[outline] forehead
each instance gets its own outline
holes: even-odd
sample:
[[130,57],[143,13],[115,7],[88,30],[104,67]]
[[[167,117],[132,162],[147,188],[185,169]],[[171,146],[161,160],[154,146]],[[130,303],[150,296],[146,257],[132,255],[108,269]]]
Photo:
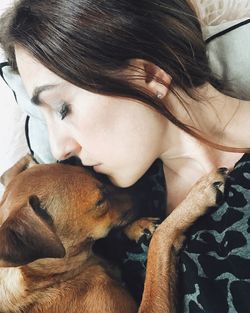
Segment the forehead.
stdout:
[[17,66],[21,77],[27,92],[30,98],[34,89],[39,86],[50,84],[50,85],[64,83],[66,82],[61,78],[48,69],[42,64],[33,57],[28,51],[23,48],[19,46],[15,46],[15,51]]

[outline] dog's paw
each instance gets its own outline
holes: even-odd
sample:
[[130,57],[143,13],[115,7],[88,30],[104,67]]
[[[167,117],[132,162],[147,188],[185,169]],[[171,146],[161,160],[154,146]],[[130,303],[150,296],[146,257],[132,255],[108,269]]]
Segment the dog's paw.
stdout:
[[226,168],[220,168],[212,172],[208,175],[201,178],[192,188],[188,195],[189,201],[195,201],[199,207],[203,207],[206,208],[216,206],[222,203],[224,198],[225,183],[229,173],[229,170]]
[[[218,180],[213,183],[213,187],[215,191],[216,197],[215,201],[215,205],[218,205],[222,203],[224,199],[225,183],[229,173],[229,170],[226,168],[222,167],[217,170],[216,173],[218,175],[219,180]],[[217,176],[215,177],[216,179],[217,177]]]
[[125,235],[131,240],[138,242],[144,239],[148,242],[150,240],[153,234],[160,223],[160,218],[144,217],[128,225],[124,230]]

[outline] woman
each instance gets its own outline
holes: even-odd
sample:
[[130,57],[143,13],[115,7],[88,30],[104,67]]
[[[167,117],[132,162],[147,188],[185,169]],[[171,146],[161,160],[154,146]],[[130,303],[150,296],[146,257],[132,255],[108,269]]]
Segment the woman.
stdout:
[[[19,73],[33,105],[39,107],[48,129],[51,150],[55,159],[63,160],[73,156],[79,157],[83,165],[92,166],[96,172],[104,173],[115,184],[121,187],[127,187],[136,183],[157,159],[161,159],[167,184],[167,215],[183,200],[193,184],[202,176],[219,167],[234,168],[235,163],[239,162],[232,175],[236,186],[244,184],[236,188],[231,185],[223,205],[196,224],[190,231],[188,242],[181,256],[183,311],[188,312],[246,312],[249,306],[248,293],[250,274],[246,269],[250,268],[250,258],[247,250],[249,211],[249,163],[249,147],[250,129],[249,125],[250,103],[227,96],[219,91],[223,84],[213,76],[209,68],[199,22],[189,2],[177,0],[146,0],[138,2],[131,0],[89,1],[71,0],[51,1],[22,0],[1,20],[1,42],[12,68]],[[234,269],[244,263],[245,275]],[[209,272],[207,264],[214,264]],[[240,306],[238,300],[241,295],[243,300]],[[225,273],[220,267],[228,268]],[[224,249],[221,255],[222,244]]]

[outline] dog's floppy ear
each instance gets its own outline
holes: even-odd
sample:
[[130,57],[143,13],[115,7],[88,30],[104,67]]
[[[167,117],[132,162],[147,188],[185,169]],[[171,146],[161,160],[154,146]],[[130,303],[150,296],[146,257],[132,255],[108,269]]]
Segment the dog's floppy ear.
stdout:
[[23,265],[42,258],[61,258],[65,256],[65,250],[58,236],[53,230],[52,220],[45,210],[38,207],[40,206],[39,199],[35,196],[30,196],[28,202],[29,203],[8,217],[6,221],[2,225],[0,229],[0,266],[6,267]]
[[0,178],[0,182],[5,186],[17,175],[26,169],[31,167],[37,164],[30,154],[28,154],[23,157],[14,165],[11,168],[4,172]]

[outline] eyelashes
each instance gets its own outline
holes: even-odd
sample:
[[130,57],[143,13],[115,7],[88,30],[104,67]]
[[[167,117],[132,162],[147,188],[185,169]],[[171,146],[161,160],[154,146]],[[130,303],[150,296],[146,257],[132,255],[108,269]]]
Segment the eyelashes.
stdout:
[[60,116],[61,120],[63,120],[70,112],[70,105],[68,103],[64,102],[60,107],[59,112],[58,112]]

